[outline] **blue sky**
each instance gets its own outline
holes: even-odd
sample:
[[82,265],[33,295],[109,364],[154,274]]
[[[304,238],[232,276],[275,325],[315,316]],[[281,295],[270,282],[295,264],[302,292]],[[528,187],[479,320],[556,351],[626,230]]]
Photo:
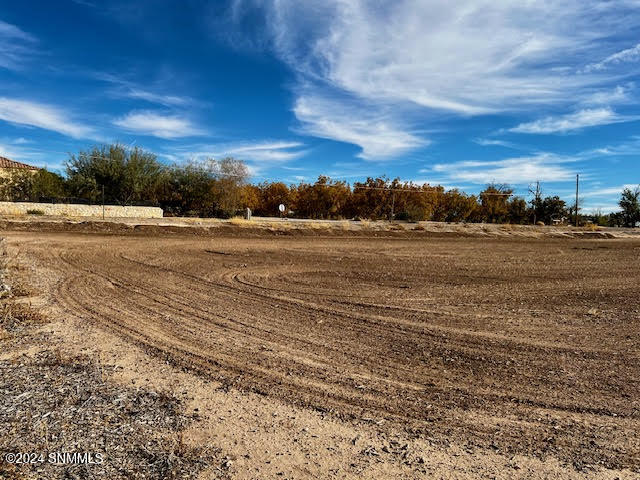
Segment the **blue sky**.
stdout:
[[170,1],[0,1],[0,155],[62,172],[67,154],[97,143],[114,141],[148,148],[168,163],[230,155],[248,162],[255,180],[311,181],[321,173],[352,182],[379,174],[476,192],[489,182],[508,183],[525,196],[531,183],[541,181],[543,194],[572,198],[576,173],[580,174],[584,209],[614,210],[622,187],[640,184],[640,82],[640,0],[579,1],[421,0],[328,0],[309,2],[288,0]]

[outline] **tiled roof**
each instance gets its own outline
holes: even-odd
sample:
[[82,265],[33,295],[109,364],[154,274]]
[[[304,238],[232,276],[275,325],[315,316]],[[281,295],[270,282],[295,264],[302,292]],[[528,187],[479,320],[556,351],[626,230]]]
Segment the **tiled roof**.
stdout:
[[0,168],[8,168],[23,169],[36,170],[39,168],[32,166],[28,165],[20,162],[14,161],[4,157],[0,156]]

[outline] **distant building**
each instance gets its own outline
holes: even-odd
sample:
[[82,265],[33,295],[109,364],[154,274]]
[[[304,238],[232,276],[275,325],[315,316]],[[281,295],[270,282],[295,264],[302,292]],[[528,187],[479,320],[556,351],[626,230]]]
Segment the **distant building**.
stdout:
[[33,173],[37,172],[39,168],[26,164],[9,159],[5,157],[0,156],[0,177],[6,178],[11,176],[15,173],[20,172],[25,172],[25,171]]

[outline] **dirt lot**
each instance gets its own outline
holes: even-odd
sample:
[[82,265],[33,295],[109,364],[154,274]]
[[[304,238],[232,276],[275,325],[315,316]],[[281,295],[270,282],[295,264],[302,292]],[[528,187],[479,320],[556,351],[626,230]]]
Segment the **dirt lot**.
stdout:
[[[4,231],[14,263],[16,280],[33,285],[33,302],[55,320],[46,327],[68,350],[97,352],[105,361],[119,366],[118,381],[167,389],[185,398],[190,410],[202,413],[201,421],[191,426],[186,437],[194,444],[213,444],[231,459],[224,472],[234,478],[519,478],[640,478],[640,241],[636,239],[504,238],[459,237],[287,236],[239,231],[234,234],[193,236],[158,232],[111,235],[101,233]],[[217,478],[219,466],[203,472],[204,478]]]

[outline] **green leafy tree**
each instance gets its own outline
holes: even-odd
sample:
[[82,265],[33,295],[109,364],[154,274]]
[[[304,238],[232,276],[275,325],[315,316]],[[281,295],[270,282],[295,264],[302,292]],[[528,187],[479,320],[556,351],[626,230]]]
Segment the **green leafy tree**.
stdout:
[[635,227],[636,223],[640,222],[640,186],[634,189],[626,188],[622,191],[620,202],[619,200],[619,205],[622,210],[621,217],[623,225],[627,227]]
[[158,162],[156,156],[137,147],[130,150],[119,144],[94,146],[89,150],[81,152],[77,155],[71,155],[67,163],[67,175],[69,189],[73,196],[87,199],[95,202],[101,199],[103,188],[106,202],[126,205],[138,202],[156,202],[158,189],[163,178],[164,167]]
[[566,202],[557,196],[552,197],[548,196],[542,200],[541,205],[540,213],[537,218],[547,224],[551,224],[554,219],[561,219],[568,216],[568,211],[566,207]]
[[528,217],[528,212],[527,203],[524,198],[518,197],[514,197],[509,200],[508,205],[508,213],[507,218],[510,223],[519,224],[525,223]]
[[161,184],[160,205],[168,215],[187,216],[214,216],[214,201],[211,189],[211,175],[202,164],[191,162],[185,165],[172,167],[164,172]]
[[0,195],[4,201],[29,201],[32,199],[33,171],[16,170],[0,178]]
[[60,198],[68,196],[66,181],[62,176],[56,173],[47,171],[46,169],[40,169],[32,176],[31,195],[33,201],[37,201],[43,198]]
[[36,202],[42,199],[51,197],[58,198],[67,196],[66,184],[65,179],[56,173],[50,172],[45,169],[40,169],[36,171],[30,170],[16,170],[9,175],[0,179],[0,196],[7,201],[27,201]]

